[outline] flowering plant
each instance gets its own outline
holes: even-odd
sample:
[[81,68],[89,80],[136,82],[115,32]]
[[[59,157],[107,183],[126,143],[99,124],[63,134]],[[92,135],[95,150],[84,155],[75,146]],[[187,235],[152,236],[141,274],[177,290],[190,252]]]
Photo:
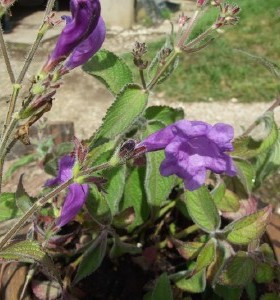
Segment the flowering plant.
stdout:
[[[132,298],[128,295],[130,286],[110,288],[116,281],[116,271],[122,280],[121,267],[125,267],[128,274],[140,274],[144,279],[134,299],[184,299],[191,293],[204,293],[204,297],[214,299],[232,297],[239,299],[243,293],[258,290],[256,285],[279,281],[279,267],[270,245],[262,239],[271,215],[277,209],[273,202],[267,205],[257,199],[255,192],[264,179],[279,169],[279,130],[272,113],[279,104],[280,98],[239,137],[234,136],[233,126],[225,123],[209,124],[203,121],[186,119],[182,110],[164,106],[147,106],[152,91],[171,76],[182,56],[205,51],[217,32],[238,22],[239,7],[220,0],[211,1],[198,0],[194,14],[190,19],[181,15],[177,33],[171,32],[168,42],[158,52],[151,62],[146,59],[147,45],[136,41],[132,54],[132,60],[139,76],[134,78],[130,67],[117,55],[101,48],[105,39],[106,29],[99,0],[70,0],[71,17],[63,17],[65,25],[53,49],[42,68],[34,77],[24,96],[20,92],[23,80],[42,38],[51,27],[57,24],[51,13],[54,1],[48,0],[46,16],[41,25],[37,37],[18,78],[14,76],[1,30],[1,45],[12,86],[11,97],[0,140],[0,192],[2,185],[3,166],[7,155],[17,141],[26,145],[30,144],[29,129],[52,108],[53,101],[64,77],[78,66],[105,85],[115,98],[97,131],[84,142],[73,137],[73,142],[67,151],[59,151],[58,170],[49,167],[48,154],[43,159],[47,171],[51,176],[36,199],[26,193],[21,177],[16,192],[0,193],[0,205],[4,205],[8,213],[0,217],[1,222],[13,221],[0,241],[0,258],[2,262],[19,261],[32,264],[21,295],[31,286],[30,294],[40,299],[79,299],[86,297],[87,281],[98,282],[98,272],[105,274],[107,283],[100,299],[118,299],[122,291],[121,299]],[[198,36],[191,33],[210,5],[217,10],[217,18]],[[266,127],[260,140],[253,134],[263,123]],[[28,225],[27,239],[19,239],[18,233]],[[1,11],[5,11],[14,1],[1,1]],[[93,286],[94,298],[99,289]],[[23,100],[21,106],[18,100],[21,96]]]

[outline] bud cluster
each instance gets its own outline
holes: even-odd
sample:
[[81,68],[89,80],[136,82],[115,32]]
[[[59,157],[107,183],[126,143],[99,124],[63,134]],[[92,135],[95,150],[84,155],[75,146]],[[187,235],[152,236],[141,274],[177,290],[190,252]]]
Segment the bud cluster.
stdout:
[[220,10],[220,14],[214,26],[216,29],[226,25],[234,25],[238,22],[239,18],[238,19],[237,15],[240,11],[240,7],[236,5],[232,5],[228,3],[224,3],[222,4],[220,0],[214,0],[214,6],[219,6]]
[[143,60],[143,57],[146,52],[147,54],[147,48],[146,43],[141,43],[137,41],[136,40],[135,45],[132,51],[133,59],[135,66],[142,70],[146,69],[148,65],[148,61]]
[[166,62],[166,60],[171,53],[173,51],[169,48],[163,48],[160,53],[160,57],[159,60],[160,64],[164,65]]

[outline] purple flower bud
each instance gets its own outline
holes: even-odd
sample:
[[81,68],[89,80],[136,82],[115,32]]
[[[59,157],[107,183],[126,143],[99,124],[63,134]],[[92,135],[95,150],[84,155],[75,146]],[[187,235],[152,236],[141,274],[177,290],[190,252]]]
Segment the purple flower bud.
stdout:
[[204,184],[206,177],[206,170],[210,170],[219,174],[224,173],[229,176],[234,176],[236,172],[232,159],[226,152],[233,150],[232,141],[234,134],[233,129],[230,125],[219,123],[212,126],[209,124],[199,121],[193,121],[181,120],[156,132],[145,138],[136,148],[145,146],[147,151],[165,150],[165,158],[160,167],[160,171],[163,176],[168,176],[175,174],[180,178],[184,179],[185,187],[190,190],[195,190]]
[[82,65],[88,61],[101,47],[105,39],[106,33],[106,29],[104,21],[102,17],[100,17],[98,23],[96,27],[88,37],[75,48],[70,57],[67,61],[64,67],[68,70],[74,69],[76,67]]
[[59,62],[65,60],[74,50],[78,46],[84,41],[88,38],[95,29],[99,21],[100,17],[100,13],[101,9],[99,0],[70,0],[70,7],[72,15],[72,18],[68,17],[64,17],[66,25],[59,37],[55,47],[47,63],[43,69],[45,72],[49,72],[55,68]]

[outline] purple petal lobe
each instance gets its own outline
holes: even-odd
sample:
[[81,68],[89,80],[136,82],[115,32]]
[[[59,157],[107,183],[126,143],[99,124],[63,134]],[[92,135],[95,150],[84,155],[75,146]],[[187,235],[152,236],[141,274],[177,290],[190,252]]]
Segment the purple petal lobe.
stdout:
[[147,152],[165,149],[165,158],[160,167],[160,171],[163,176],[169,176],[174,174],[183,179],[187,189],[192,190],[198,189],[205,182],[207,169],[219,174],[223,173],[229,176],[235,176],[236,170],[231,157],[225,152],[232,151],[233,128],[230,125],[219,123],[213,126],[201,121],[195,121],[181,120],[152,134],[144,139],[139,145],[145,145]]
[[100,17],[98,23],[96,27],[92,32],[87,39],[86,39],[75,48],[67,62],[66,61],[65,67],[69,70],[70,70],[87,62],[101,47],[105,39],[106,33],[106,29],[104,21],[102,17]]
[[99,0],[70,0],[70,7],[72,15],[71,19],[68,17],[64,17],[66,24],[59,37],[55,47],[47,63],[44,67],[44,71],[48,72],[55,68],[57,64],[61,61],[65,60],[78,45],[90,36],[90,35],[95,29],[99,21],[101,8]]
[[69,186],[69,191],[66,197],[62,208],[61,215],[57,222],[57,226],[61,227],[63,226],[72,220],[78,213],[82,207],[85,202],[88,195],[89,189],[87,184],[80,184],[74,183]]

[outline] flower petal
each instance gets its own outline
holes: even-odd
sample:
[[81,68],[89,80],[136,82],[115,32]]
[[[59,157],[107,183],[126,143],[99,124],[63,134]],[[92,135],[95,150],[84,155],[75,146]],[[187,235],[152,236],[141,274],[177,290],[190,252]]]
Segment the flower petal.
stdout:
[[224,151],[232,151],[233,147],[231,142],[234,136],[234,131],[233,127],[227,124],[220,123],[216,123],[207,134],[207,137],[214,142]]
[[68,155],[66,155],[61,158],[59,162],[58,173],[57,177],[53,179],[49,179],[46,183],[45,186],[52,186],[61,184],[66,181],[70,179],[72,176],[72,170],[75,160],[74,158]]
[[57,222],[57,226],[60,227],[64,226],[66,224],[72,220],[78,213],[82,207],[85,202],[88,195],[89,189],[88,185],[86,184],[80,184],[74,183],[69,186],[69,190],[64,202],[61,213],[61,215]]
[[82,65],[88,61],[101,47],[105,39],[106,33],[106,29],[104,21],[102,17],[100,17],[98,23],[96,27],[87,39],[86,39],[80,44],[75,48],[65,65],[65,68],[69,70],[73,69],[78,66]]

